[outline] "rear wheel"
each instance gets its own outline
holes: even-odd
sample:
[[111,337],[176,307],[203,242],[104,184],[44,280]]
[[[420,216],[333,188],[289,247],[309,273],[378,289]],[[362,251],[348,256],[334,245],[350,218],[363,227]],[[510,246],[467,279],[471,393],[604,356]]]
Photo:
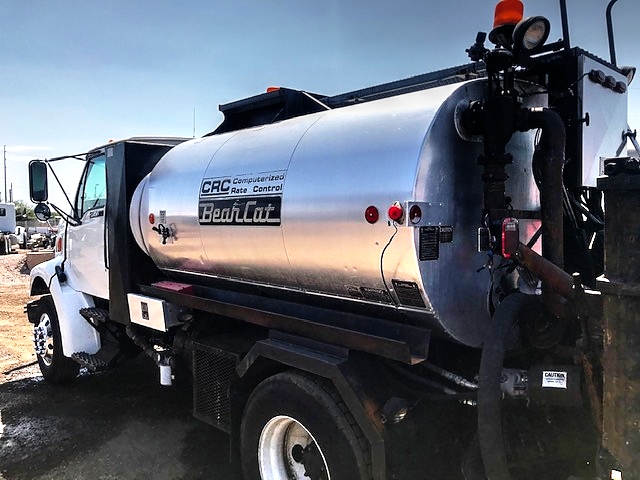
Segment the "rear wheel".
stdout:
[[245,410],[241,428],[241,451],[243,472],[246,480],[339,480],[344,479],[369,480],[371,476],[367,444],[353,418],[331,385],[320,379],[302,373],[284,372],[269,378],[258,385],[250,397]]
[[79,371],[79,364],[69,358],[64,356],[62,350],[62,341],[56,309],[51,296],[49,295],[43,297],[39,300],[36,308],[38,309],[37,313],[38,323],[34,325],[34,343],[38,363],[43,376],[46,381],[53,384],[66,382],[76,377]]

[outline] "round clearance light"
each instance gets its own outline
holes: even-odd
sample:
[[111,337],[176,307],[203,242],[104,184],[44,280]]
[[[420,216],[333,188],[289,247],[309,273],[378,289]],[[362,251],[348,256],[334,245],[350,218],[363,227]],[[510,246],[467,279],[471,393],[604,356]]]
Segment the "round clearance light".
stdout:
[[419,205],[414,205],[410,208],[409,213],[409,219],[412,224],[417,224],[421,221],[422,215],[422,211]]
[[155,215],[152,213],[150,213],[148,217],[148,220],[151,225],[155,224]]
[[601,70],[597,70],[593,69],[589,72],[588,76],[591,81],[598,84],[603,85],[605,81],[606,77],[606,74]]
[[622,81],[618,81],[615,86],[614,89],[615,92],[623,94],[624,93],[627,91],[627,84]]
[[513,40],[514,48],[528,53],[533,54],[540,50],[544,45],[550,33],[550,24],[549,20],[541,16],[534,16],[522,20],[516,26],[513,33]]
[[378,209],[374,206],[370,206],[366,208],[365,213],[365,218],[368,223],[373,224],[377,222],[379,218],[379,213]]
[[606,76],[603,86],[610,89],[614,89],[616,86],[616,82],[617,84],[615,77],[611,76]]
[[403,217],[404,213],[402,206],[397,202],[395,203],[389,207],[388,211],[388,215],[391,220],[396,222],[400,222]]

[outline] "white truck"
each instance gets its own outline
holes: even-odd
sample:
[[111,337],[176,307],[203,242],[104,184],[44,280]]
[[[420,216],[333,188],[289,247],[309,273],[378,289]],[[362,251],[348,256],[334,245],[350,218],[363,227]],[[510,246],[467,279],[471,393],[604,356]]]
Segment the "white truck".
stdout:
[[8,254],[11,253],[13,246],[19,244],[18,230],[17,232],[16,219],[15,204],[11,203],[0,203],[0,255]]
[[482,32],[468,51],[472,63],[339,95],[327,96],[283,88],[221,106],[225,119],[213,133],[197,139],[134,138],[101,146],[84,155],[86,165],[69,213],[48,202],[47,174],[58,159],[30,162],[31,197],[38,217],[46,220],[54,207],[66,220],[56,239],[56,257],[31,271],[31,295],[40,296],[26,306],[42,375],[51,384],[72,381],[82,366],[97,371],[119,365],[143,351],[158,365],[160,382],[168,386],[184,365],[192,378],[194,416],[230,434],[232,456],[247,479],[377,480],[402,478],[407,452],[416,449],[426,477],[480,479],[640,478],[640,350],[640,241],[640,178],[636,159],[618,156],[631,133],[627,125],[627,94],[635,69],[607,61],[570,44],[565,0],[559,0],[564,39],[547,43],[550,25],[544,16],[523,18],[521,0],[499,1],[488,48]]

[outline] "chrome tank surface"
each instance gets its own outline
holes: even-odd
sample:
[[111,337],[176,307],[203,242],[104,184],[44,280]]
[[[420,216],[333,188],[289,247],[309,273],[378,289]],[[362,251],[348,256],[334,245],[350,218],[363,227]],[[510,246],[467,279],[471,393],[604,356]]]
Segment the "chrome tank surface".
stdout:
[[[287,120],[279,123],[196,139],[177,146],[167,153],[135,192],[131,208],[131,225],[138,244],[166,273],[192,274],[195,283],[208,277],[269,286],[379,306],[381,310],[396,309],[414,312],[423,324],[462,343],[478,346],[488,318],[486,303],[489,275],[475,271],[486,262],[486,255],[477,252],[477,234],[483,202],[481,169],[476,162],[483,146],[478,139],[466,136],[459,123],[460,112],[472,101],[483,97],[485,82],[478,80],[411,93]],[[507,189],[517,210],[539,209],[538,193],[531,174],[532,134],[515,134],[507,149],[514,157]],[[423,216],[415,227],[410,221],[391,222],[386,212],[396,201],[406,208],[419,201]],[[376,206],[380,219],[370,224],[364,216],[369,206]],[[543,103],[543,97],[531,97],[526,101]]]

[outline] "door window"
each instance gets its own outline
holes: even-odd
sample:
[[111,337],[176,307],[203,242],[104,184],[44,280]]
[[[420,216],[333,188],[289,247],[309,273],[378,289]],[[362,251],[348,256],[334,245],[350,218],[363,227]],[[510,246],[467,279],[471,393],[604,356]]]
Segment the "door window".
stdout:
[[77,195],[76,206],[79,216],[82,217],[84,213],[90,210],[104,207],[106,203],[106,181],[105,158],[104,154],[90,158]]

